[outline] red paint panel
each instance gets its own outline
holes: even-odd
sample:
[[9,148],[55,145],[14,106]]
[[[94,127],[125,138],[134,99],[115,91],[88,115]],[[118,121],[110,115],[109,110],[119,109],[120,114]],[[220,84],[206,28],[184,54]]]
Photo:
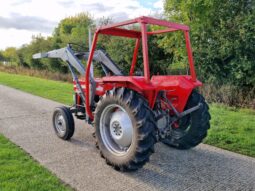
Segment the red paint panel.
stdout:
[[90,75],[90,69],[94,53],[96,46],[96,44],[98,36],[98,31],[97,31],[94,36],[91,49],[88,60],[87,65],[85,76],[86,87],[85,90],[86,91],[85,95],[86,103],[85,102],[86,108],[86,112],[92,121],[94,118],[94,117],[91,111],[89,103],[89,93],[90,79],[89,81]]
[[141,17],[136,19],[141,23],[143,22],[144,23],[156,25],[163,26],[170,28],[172,28],[182,30],[188,31],[189,29],[190,28],[186,25],[176,23],[163,20],[161,20],[149,17]]
[[142,39],[142,43],[143,57],[144,73],[145,79],[148,83],[150,78],[149,63],[148,51],[147,36],[147,30],[146,25],[145,23],[141,23],[141,27]]
[[190,69],[190,73],[193,81],[196,81],[196,75],[195,71],[193,58],[191,44],[190,45],[190,40],[188,31],[185,31],[184,34],[185,34],[186,46],[188,57]]
[[165,33],[170,32],[178,31],[180,29],[167,28],[169,29],[159,30],[155,31],[147,32],[148,35],[152,35]]
[[139,38],[141,37],[141,33],[140,31],[130,30],[119,28],[108,28],[110,29],[100,30],[99,29],[100,34],[110,35],[115,36],[127,37],[132,38]]
[[120,27],[126,25],[128,25],[136,23],[143,23],[156,25],[163,26],[170,28],[178,29],[181,30],[185,30],[185,31],[189,30],[189,27],[186,25],[176,23],[163,20],[153,18],[149,17],[142,16],[135,19],[129,20],[122,22],[117,23],[105,26],[100,27],[100,30],[103,30],[111,28]]
[[134,72],[135,67],[137,60],[138,53],[140,44],[140,39],[139,37],[136,41],[135,48],[134,50],[132,62],[130,70],[130,74],[128,75],[132,76]]

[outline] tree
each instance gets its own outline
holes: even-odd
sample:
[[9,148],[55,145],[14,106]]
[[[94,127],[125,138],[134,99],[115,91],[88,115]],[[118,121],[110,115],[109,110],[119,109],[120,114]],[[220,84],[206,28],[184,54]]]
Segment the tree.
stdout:
[[11,65],[17,65],[18,61],[17,50],[15,47],[9,47],[5,49],[2,53],[3,61],[5,61],[9,63]]
[[33,54],[40,52],[43,52],[51,50],[52,46],[51,38],[47,38],[43,37],[40,35],[36,36],[33,36],[32,39],[31,43],[27,45],[23,45],[17,52],[19,56],[19,61],[20,65],[25,66],[27,66],[31,68],[40,69],[44,69],[49,68],[49,60],[41,59],[34,59],[32,58]]
[[3,51],[0,50],[0,62],[4,61]]
[[[215,0],[166,0],[164,6],[165,14],[169,20],[183,23],[189,25],[191,29],[191,39],[193,46],[194,56],[199,75],[201,79],[217,83],[228,83],[240,86],[245,86],[250,87],[255,85],[255,78],[254,74],[255,70],[255,35],[255,2],[250,0],[244,0],[240,1],[230,0],[225,1]],[[170,47],[168,51],[171,51],[173,38],[166,38],[160,43],[165,47]],[[183,50],[177,50],[178,54],[183,54]]]
[[60,47],[66,46],[69,43],[75,43],[85,47],[86,48],[88,48],[88,31],[89,27],[93,27],[93,21],[91,17],[88,13],[81,13],[74,16],[66,18],[60,21],[58,25],[55,29],[53,35],[53,40],[55,44],[55,46]]

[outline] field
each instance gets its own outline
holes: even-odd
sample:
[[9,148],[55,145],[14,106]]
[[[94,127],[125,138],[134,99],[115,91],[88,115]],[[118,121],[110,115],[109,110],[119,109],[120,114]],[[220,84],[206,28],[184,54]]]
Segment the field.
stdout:
[[[211,124],[211,128],[206,139],[205,139],[204,143],[208,144],[228,150],[250,156],[255,157],[255,111],[250,109],[239,109],[223,106],[225,105],[214,104],[210,104],[210,112],[212,117]],[[49,80],[26,76],[9,74],[0,72],[0,83],[26,92],[66,104],[72,104],[72,96],[73,88],[72,84]]]

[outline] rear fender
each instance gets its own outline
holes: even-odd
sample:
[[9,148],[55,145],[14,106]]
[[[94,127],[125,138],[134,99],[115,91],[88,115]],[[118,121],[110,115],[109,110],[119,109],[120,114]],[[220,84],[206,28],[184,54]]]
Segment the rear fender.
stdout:
[[177,76],[153,76],[151,80],[152,84],[156,87],[157,91],[164,91],[166,92],[166,96],[172,103],[177,110],[178,112],[182,112],[184,109],[190,95],[193,90],[194,89],[199,86],[202,86],[202,84],[199,80],[193,81],[191,77],[192,76],[183,76],[179,75]]
[[145,81],[144,77],[130,76],[109,76],[97,79],[95,79],[97,85],[96,88],[96,95],[102,96],[105,92],[114,88],[122,87],[134,90],[144,96],[148,101],[150,108],[153,108],[159,91],[165,91],[167,97],[173,104],[177,111],[182,112],[186,105],[188,99],[193,89],[197,87],[203,85],[199,80],[193,81],[191,76],[183,76],[177,75],[179,76],[153,76],[149,83]]
[[124,87],[133,90],[138,93],[145,97],[148,102],[150,107],[153,108],[156,98],[157,95],[157,91],[150,81],[149,83],[147,82],[146,81],[144,77],[136,76],[110,76],[108,77],[103,77],[102,80],[102,84],[104,91],[106,91],[113,88]]

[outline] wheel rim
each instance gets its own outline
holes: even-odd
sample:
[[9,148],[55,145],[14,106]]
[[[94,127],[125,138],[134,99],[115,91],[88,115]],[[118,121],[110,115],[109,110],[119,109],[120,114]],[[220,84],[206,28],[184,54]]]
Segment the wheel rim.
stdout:
[[66,123],[64,117],[61,113],[57,113],[55,117],[55,121],[54,119],[56,129],[57,131],[60,135],[64,135],[66,130]]
[[133,127],[132,122],[128,114],[123,107],[120,106],[116,104],[111,104],[111,105],[106,106],[101,115],[100,122],[100,134],[103,142],[108,151],[115,155],[124,155],[129,151],[131,143],[132,143],[133,131]]

